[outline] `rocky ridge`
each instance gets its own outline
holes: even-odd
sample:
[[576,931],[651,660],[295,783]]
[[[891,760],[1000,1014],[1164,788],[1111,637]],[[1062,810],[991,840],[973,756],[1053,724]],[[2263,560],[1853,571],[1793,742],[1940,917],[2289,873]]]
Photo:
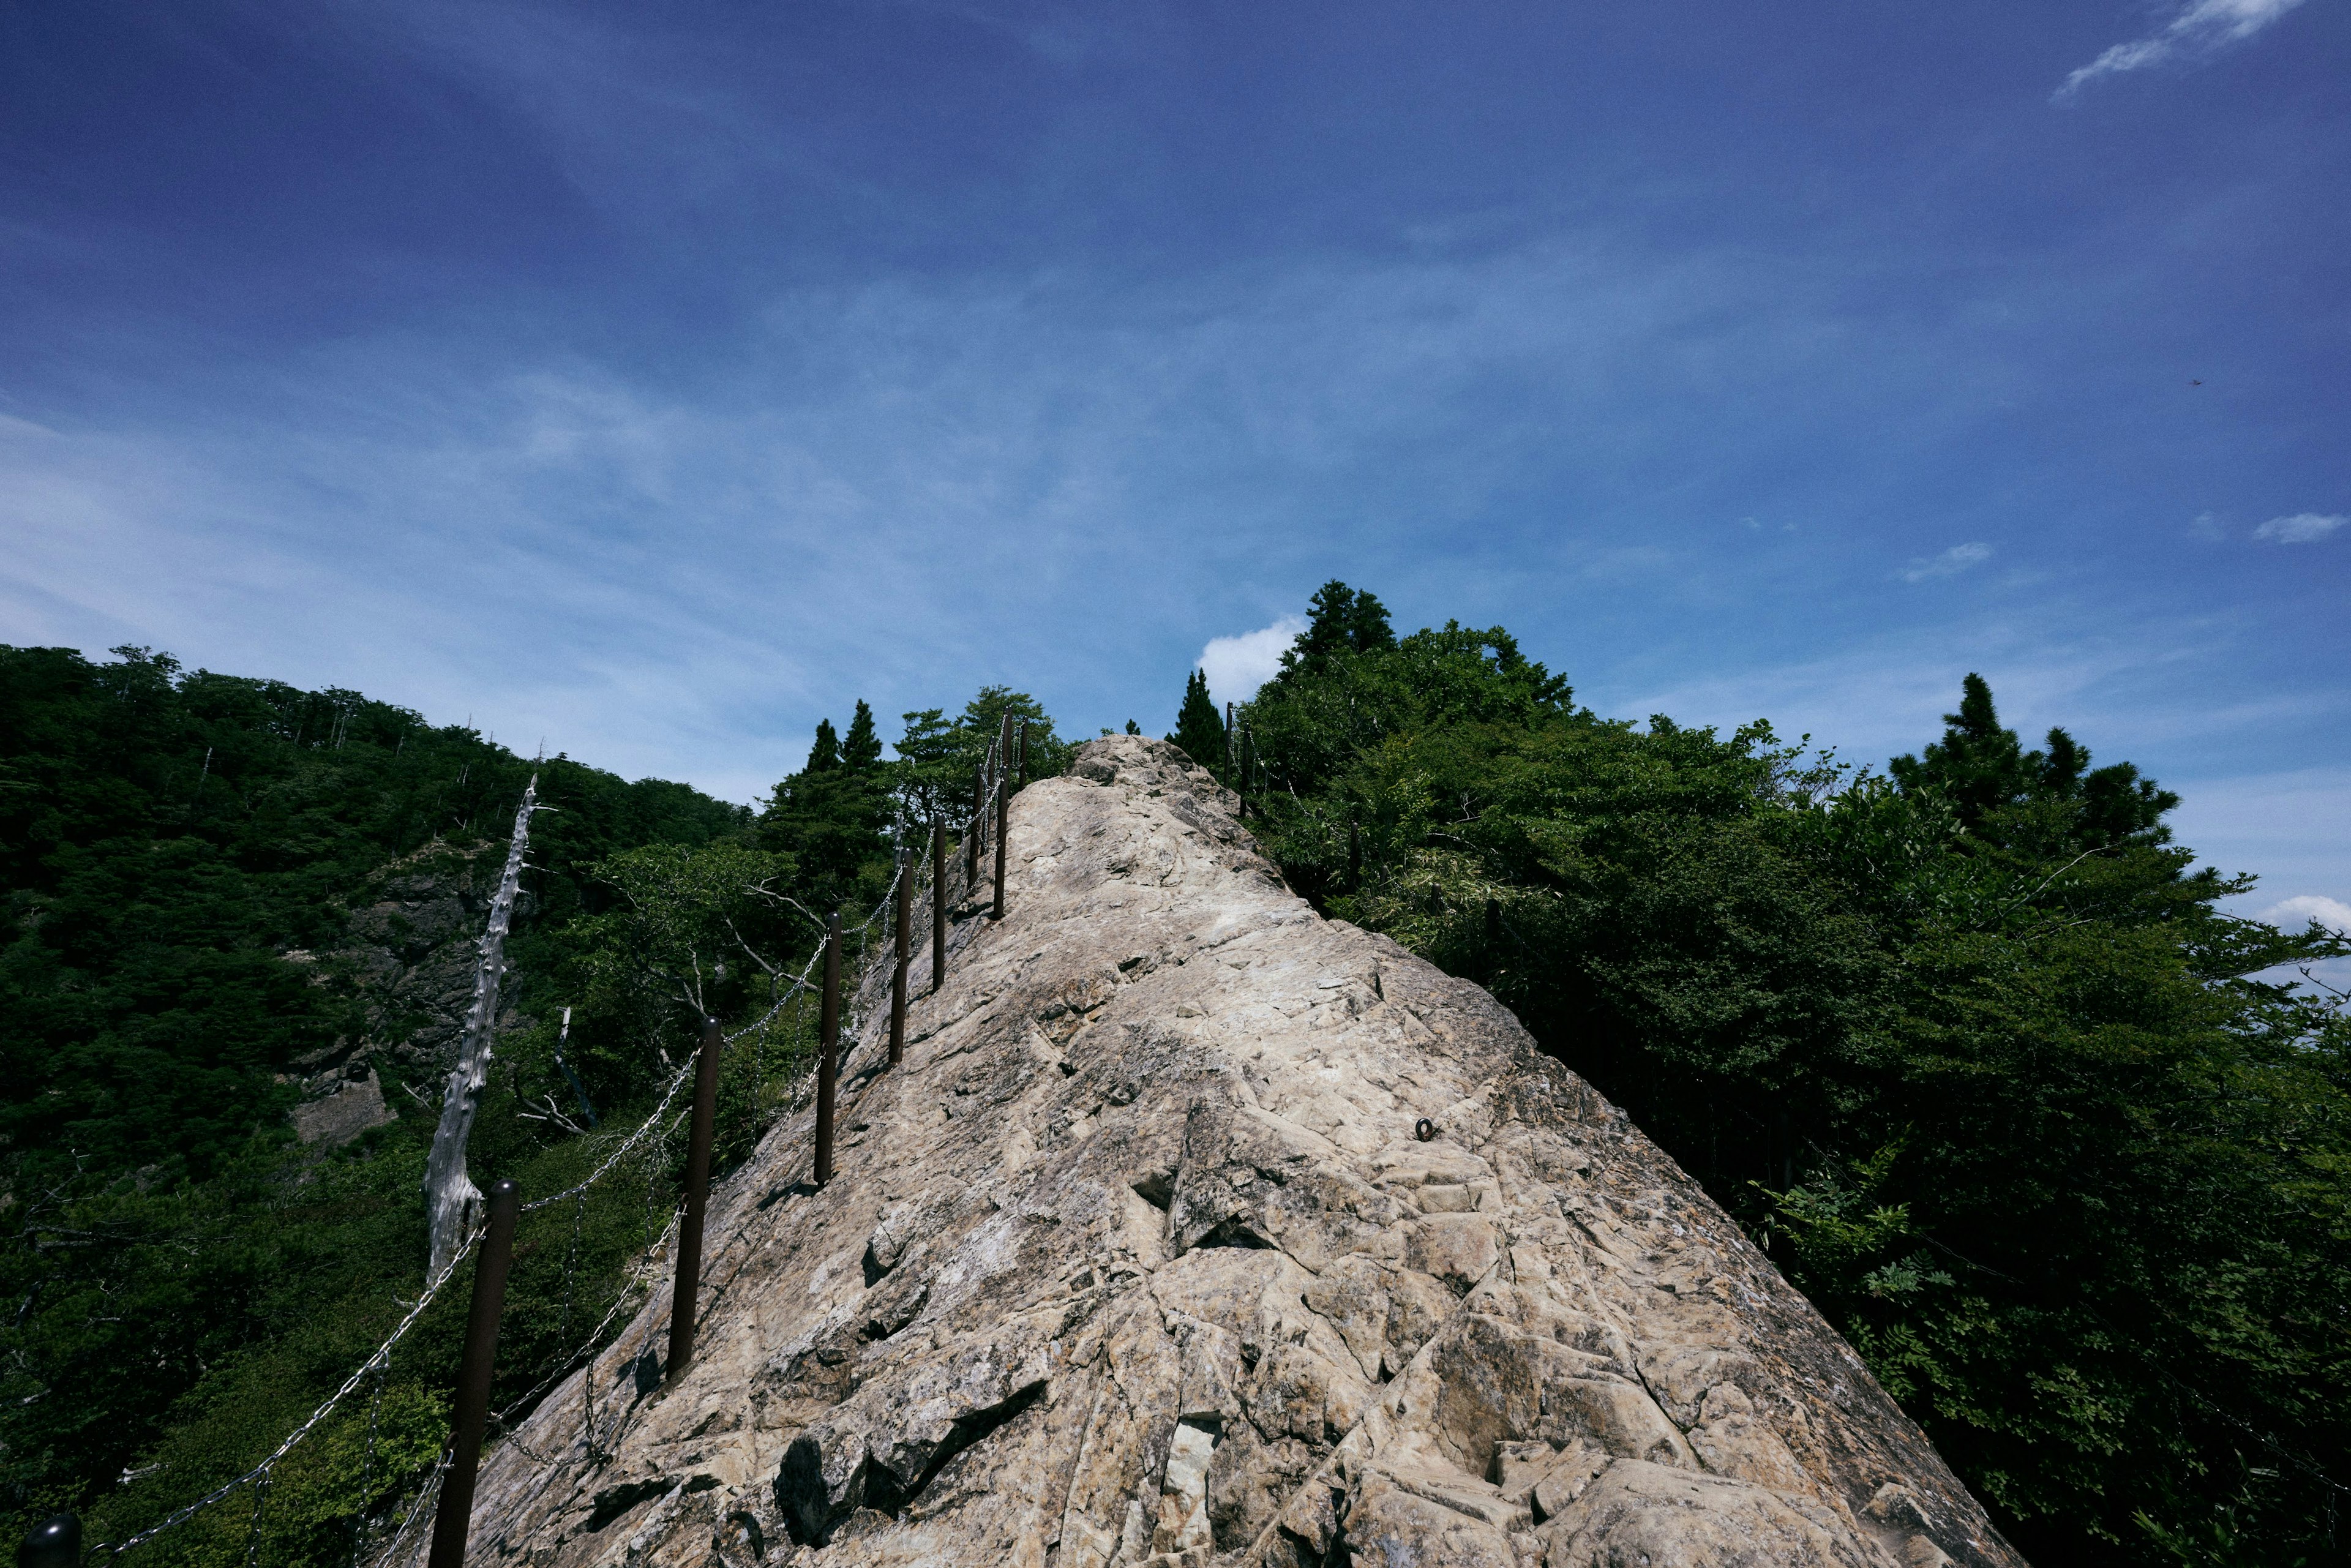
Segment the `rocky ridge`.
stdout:
[[2021,1561],[1846,1345],[1690,1179],[1482,991],[1293,897],[1235,820],[1237,801],[1169,745],[1121,736],[1083,747],[1068,776],[1031,785],[1012,801],[1008,919],[958,910],[946,985],[934,996],[919,947],[904,1065],[887,1068],[878,1009],[846,1060],[837,1176],[821,1191],[809,1186],[810,1114],[789,1117],[715,1197],[698,1350],[674,1388],[658,1366],[669,1301],[660,1293],[609,1351],[552,1395],[485,1467],[472,1555],[535,1568],[1007,1563],[1033,1568],[1586,1567],[1595,1564],[2011,1565]]

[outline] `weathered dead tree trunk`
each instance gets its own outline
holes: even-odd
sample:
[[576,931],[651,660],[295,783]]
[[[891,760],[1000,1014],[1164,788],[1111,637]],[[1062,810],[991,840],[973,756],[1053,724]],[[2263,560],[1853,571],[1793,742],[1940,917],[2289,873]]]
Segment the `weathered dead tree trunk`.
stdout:
[[424,1183],[430,1238],[429,1278],[437,1278],[452,1265],[483,1197],[466,1172],[466,1149],[491,1060],[505,942],[523,867],[530,819],[537,808],[535,774],[518,809],[502,877],[491,908],[487,929],[479,943],[475,994],[457,1059],[447,1082],[442,1114],[430,1152]]

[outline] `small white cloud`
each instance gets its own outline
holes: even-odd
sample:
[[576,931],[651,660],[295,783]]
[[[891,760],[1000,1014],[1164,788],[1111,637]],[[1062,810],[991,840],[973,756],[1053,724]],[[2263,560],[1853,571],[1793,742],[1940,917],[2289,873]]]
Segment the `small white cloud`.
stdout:
[[2351,517],[2344,515],[2322,515],[2312,512],[2272,518],[2255,529],[2254,538],[2282,544],[2309,543],[2323,540],[2343,527]]
[[2208,511],[2200,514],[2189,524],[2189,532],[2195,538],[2205,540],[2220,540],[2226,537],[2224,529],[2213,513]]
[[1218,704],[1248,702],[1261,685],[1278,671],[1281,656],[1306,627],[1306,622],[1299,616],[1286,616],[1265,628],[1243,634],[1210,639],[1196,664],[1205,673],[1213,697]]
[[2301,5],[2303,0],[2191,0],[2168,23],[2150,35],[2110,47],[2091,63],[2072,72],[2052,99],[2060,104],[2072,99],[2086,82],[2097,78],[2147,68],[2175,60],[2194,64],[2254,35]]
[[2288,931],[2300,931],[2313,919],[2339,935],[2351,936],[2351,904],[2329,896],[2307,894],[2291,897],[2262,912],[2261,919]]
[[1917,558],[1897,574],[1907,582],[1915,582],[1954,575],[1982,563],[1993,554],[1992,547],[1981,542],[1970,542],[1955,546],[1932,558]]

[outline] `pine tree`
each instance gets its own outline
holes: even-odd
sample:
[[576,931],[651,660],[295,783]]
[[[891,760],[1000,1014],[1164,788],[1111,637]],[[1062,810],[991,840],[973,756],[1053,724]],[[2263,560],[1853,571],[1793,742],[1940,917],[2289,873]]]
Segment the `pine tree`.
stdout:
[[1357,591],[1346,621],[1347,643],[1353,652],[1361,653],[1394,648],[1397,643],[1384,605],[1369,591]]
[[883,748],[875,730],[873,716],[869,705],[862,699],[858,699],[852,723],[841,747],[841,763],[850,769],[862,770],[871,768],[880,763]]
[[1189,674],[1175,732],[1165,737],[1185,751],[1186,755],[1221,778],[1224,772],[1227,741],[1226,727],[1209,693],[1204,672],[1196,667]]
[[2050,854],[2109,848],[2131,842],[2164,844],[2171,835],[2160,820],[2180,800],[2124,762],[2092,770],[2090,752],[2061,727],[2048,731],[2045,750],[2024,751],[2017,733],[2001,725],[1989,685],[1978,673],[1965,675],[1959,710],[1946,716],[1943,740],[1927,746],[1919,756],[1896,757],[1888,768],[1905,793],[1934,792],[1950,804],[1972,836],[1983,843]]
[[1980,674],[1966,674],[1959,712],[1943,716],[1947,728],[1942,741],[1924,747],[1922,757],[1899,757],[1891,761],[1890,771],[1907,791],[1932,787],[1949,801],[1966,826],[1976,827],[1991,813],[2022,799],[2032,775],[2016,733],[2001,726],[1989,685]]
[[820,721],[809,758],[802,771],[810,774],[831,770],[841,766],[842,758],[837,733],[828,717]]
[[1283,655],[1278,681],[1296,674],[1313,674],[1322,672],[1335,655],[1394,649],[1397,643],[1384,605],[1372,593],[1353,589],[1335,578],[1322,585],[1309,602],[1309,624]]

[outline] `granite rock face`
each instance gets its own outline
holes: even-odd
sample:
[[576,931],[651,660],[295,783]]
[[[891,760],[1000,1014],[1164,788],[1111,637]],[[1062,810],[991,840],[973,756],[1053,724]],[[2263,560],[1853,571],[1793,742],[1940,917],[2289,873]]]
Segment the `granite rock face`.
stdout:
[[[291,948],[280,956],[305,967],[312,985],[331,988],[354,1002],[357,1030],[290,1061],[280,1081],[298,1085],[301,1100],[290,1118],[301,1140],[330,1148],[397,1118],[380,1072],[433,1090],[428,1105],[437,1107],[440,1077],[454,1063],[473,996],[478,946],[507,848],[485,840],[458,845],[438,841],[375,872],[350,900],[340,945],[323,953]],[[528,1027],[530,1020],[507,1003],[498,1016],[500,1033]],[[526,891],[517,908],[528,915],[531,902]]]
[[[462,846],[437,842],[376,873],[351,907],[345,943],[333,956],[363,1003],[364,1037],[342,1041],[319,1064],[331,1068],[334,1061],[380,1056],[415,1074],[434,1075],[454,1064],[473,996],[477,954],[507,846],[478,840]],[[507,1007],[498,1022],[503,1030],[520,1022]],[[517,915],[528,915],[532,908],[527,893],[517,904]]]
[[1012,802],[1008,918],[959,910],[945,986],[935,994],[918,946],[905,1064],[888,1070],[878,1009],[847,1061],[837,1176],[820,1192],[808,1186],[810,1114],[787,1119],[714,1198],[699,1349],[674,1387],[663,1387],[665,1291],[594,1365],[559,1388],[486,1466],[474,1527],[473,1560],[545,1567],[1008,1564],[1024,1567],[1585,1568],[1594,1564],[2016,1564],[1976,1503],[1832,1330],[1677,1167],[1480,990],[1294,898],[1235,821],[1236,800],[1169,745],[1121,736],[1082,747],[1069,776],[1031,785]]

